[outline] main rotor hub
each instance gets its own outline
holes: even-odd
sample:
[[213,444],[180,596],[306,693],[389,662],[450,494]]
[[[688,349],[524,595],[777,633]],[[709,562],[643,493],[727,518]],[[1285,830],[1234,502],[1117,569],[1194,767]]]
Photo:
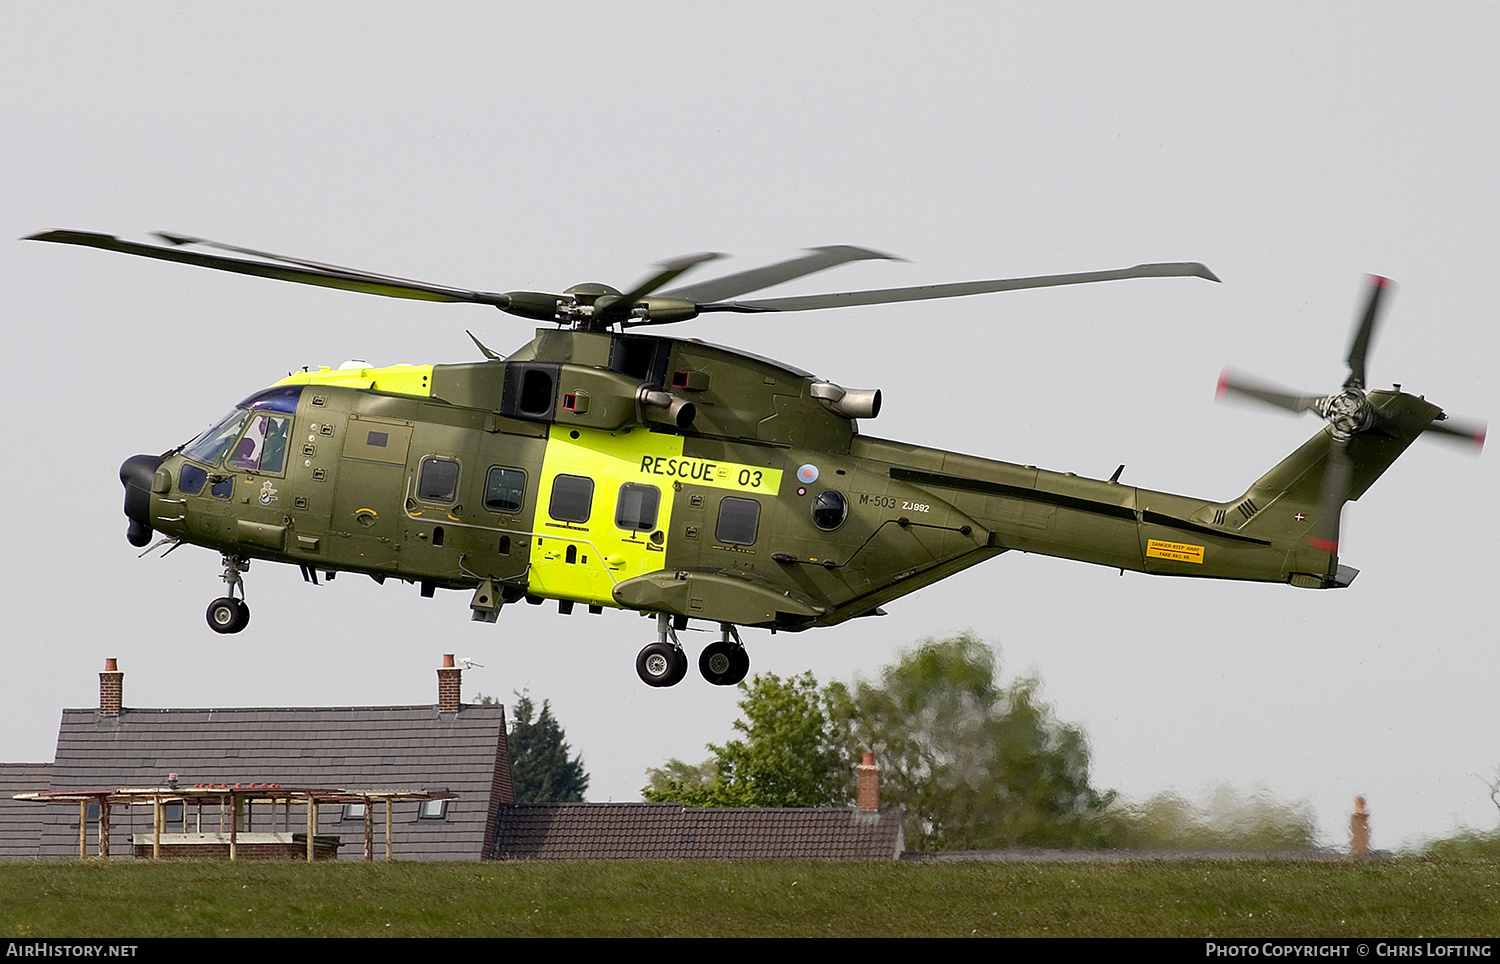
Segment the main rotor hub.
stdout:
[[607,295],[619,296],[621,292],[617,289],[608,285],[596,283],[585,283],[566,288],[563,294],[571,296],[578,303],[591,306],[601,297]]

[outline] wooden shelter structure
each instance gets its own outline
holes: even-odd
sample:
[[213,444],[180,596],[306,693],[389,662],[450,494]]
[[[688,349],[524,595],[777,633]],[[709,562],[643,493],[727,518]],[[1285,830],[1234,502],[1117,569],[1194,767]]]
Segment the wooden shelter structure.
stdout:
[[[287,787],[270,783],[234,784],[81,790],[61,790],[16,794],[15,799],[42,803],[71,802],[78,803],[78,857],[86,857],[90,806],[96,808],[98,857],[110,857],[110,811],[115,806],[151,806],[153,814],[149,854],[136,854],[162,860],[164,846],[176,857],[219,857],[227,844],[227,860],[240,859],[242,831],[252,834],[254,806],[270,807],[269,819],[274,827],[276,808],[281,806],[284,828],[289,827],[292,806],[305,807],[305,860],[313,861],[320,849],[331,856],[339,844],[337,837],[317,835],[320,805],[363,805],[363,856],[366,861],[374,859],[374,805],[384,804],[384,858],[393,859],[393,804],[397,801],[451,799],[453,794],[446,792],[384,789],[355,789],[316,787]],[[196,807],[196,832],[165,832],[167,809],[174,805]],[[217,832],[202,833],[204,805],[216,806]],[[267,853],[265,839],[257,839],[258,857],[289,855],[284,846]]]

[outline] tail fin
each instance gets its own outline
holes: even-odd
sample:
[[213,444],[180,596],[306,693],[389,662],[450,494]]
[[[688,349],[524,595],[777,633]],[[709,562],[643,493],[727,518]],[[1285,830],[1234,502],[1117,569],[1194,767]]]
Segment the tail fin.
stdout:
[[1357,570],[1339,566],[1336,546],[1313,536],[1322,521],[1318,513],[1342,510],[1343,503],[1358,499],[1442,412],[1439,408],[1418,397],[1399,392],[1369,392],[1369,400],[1383,414],[1378,426],[1355,434],[1345,444],[1350,466],[1347,488],[1330,502],[1324,489],[1334,431],[1330,426],[1323,429],[1254,483],[1243,495],[1219,508],[1225,524],[1237,525],[1242,533],[1268,540],[1287,553],[1286,570],[1293,585],[1309,588],[1338,588],[1349,584]]

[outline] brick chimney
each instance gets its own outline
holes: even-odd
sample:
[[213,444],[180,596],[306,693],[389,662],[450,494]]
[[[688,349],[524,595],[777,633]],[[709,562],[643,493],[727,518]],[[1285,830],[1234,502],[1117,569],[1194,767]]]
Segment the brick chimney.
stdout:
[[1354,811],[1350,818],[1351,854],[1369,854],[1370,833],[1369,826],[1369,814],[1365,806],[1365,800],[1363,796],[1356,796]]
[[444,654],[442,667],[437,670],[438,678],[438,711],[443,712],[457,712],[460,708],[460,690],[462,669],[456,668],[453,654]]
[[880,772],[872,752],[866,751],[863,755],[862,763],[856,767],[857,779],[857,809],[861,811],[878,811],[880,806]]
[[99,675],[100,681],[100,696],[99,713],[101,717],[119,717],[122,707],[122,692],[123,672],[118,670],[116,658],[107,658],[105,668]]

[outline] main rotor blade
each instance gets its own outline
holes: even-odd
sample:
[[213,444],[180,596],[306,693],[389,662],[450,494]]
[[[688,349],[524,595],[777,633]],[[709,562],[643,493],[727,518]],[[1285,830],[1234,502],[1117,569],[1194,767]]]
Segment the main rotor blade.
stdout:
[[1347,499],[1352,479],[1353,467],[1347,451],[1348,439],[1331,439],[1316,511],[1318,515],[1308,533],[1307,540],[1312,547],[1333,553],[1338,550],[1341,510]]
[[1125,269],[1022,278],[909,287],[748,301],[733,301],[699,305],[699,312],[720,311],[754,312],[775,311],[796,311],[949,298],[1012,290],[1150,277],[1198,277],[1214,281],[1220,280],[1205,266],[1198,263],[1159,263],[1139,265]]
[[[486,304],[507,310],[512,300],[508,294],[467,290],[333,266],[329,266],[219,245],[214,246],[275,259],[301,267],[277,265],[125,241],[109,235],[65,230],[54,230],[31,236],[25,239],[87,246],[166,261],[171,261],[264,278],[414,300]],[[174,243],[204,243],[183,236],[163,235]]]
[[1234,374],[1227,368],[1222,372],[1218,385],[1217,396],[1221,399],[1229,395],[1244,396],[1272,406],[1296,413],[1307,411],[1319,412],[1319,403],[1324,400],[1323,396],[1313,396],[1298,393],[1266,381],[1240,374]]
[[1366,357],[1373,334],[1378,325],[1383,296],[1390,289],[1394,289],[1395,283],[1386,278],[1370,274],[1366,279],[1370,290],[1365,310],[1354,331],[1346,360],[1350,373],[1344,387],[1364,388],[1366,383]]
[[662,286],[699,264],[722,257],[720,253],[708,252],[700,254],[684,256],[660,263],[658,272],[644,279],[633,288],[610,301],[603,309],[605,315],[628,313],[632,307]]
[[846,244],[810,248],[804,256],[659,293],[660,297],[681,299],[702,304],[720,301],[769,287],[853,261],[877,259],[902,260],[891,255]]

